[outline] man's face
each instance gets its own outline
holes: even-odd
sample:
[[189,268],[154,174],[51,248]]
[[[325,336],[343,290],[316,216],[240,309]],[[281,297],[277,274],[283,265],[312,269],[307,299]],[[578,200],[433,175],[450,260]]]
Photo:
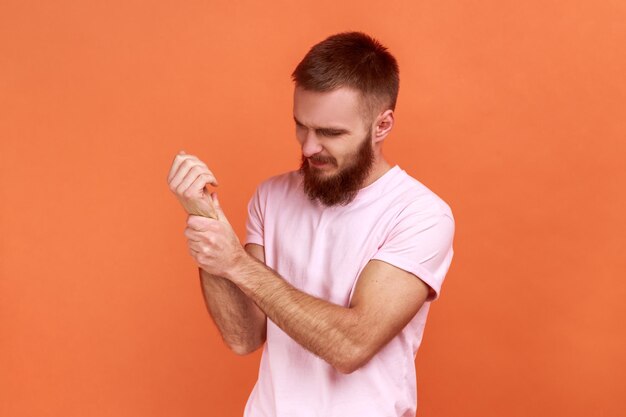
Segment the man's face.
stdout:
[[358,93],[354,90],[347,88],[341,88],[328,92],[313,92],[296,87],[294,94],[294,117],[296,124],[296,136],[302,148],[302,158],[300,172],[303,176],[304,190],[311,200],[318,200],[326,206],[344,205],[351,202],[372,170],[375,160],[370,126],[365,126]]

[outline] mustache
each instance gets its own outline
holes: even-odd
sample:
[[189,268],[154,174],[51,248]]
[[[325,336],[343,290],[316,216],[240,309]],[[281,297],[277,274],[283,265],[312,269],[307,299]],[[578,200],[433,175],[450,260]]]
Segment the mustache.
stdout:
[[310,157],[309,160],[316,163],[330,163],[334,165],[335,163],[335,162],[334,158],[328,157],[329,158],[321,157]]

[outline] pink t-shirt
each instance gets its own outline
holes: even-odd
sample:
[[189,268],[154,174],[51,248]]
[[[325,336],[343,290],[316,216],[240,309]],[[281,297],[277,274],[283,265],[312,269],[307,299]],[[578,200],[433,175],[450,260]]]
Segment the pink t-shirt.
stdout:
[[246,242],[264,246],[265,263],[296,288],[311,295],[335,304],[348,307],[360,272],[371,259],[379,259],[413,273],[431,287],[434,292],[406,327],[362,367],[349,374],[343,374],[326,362],[300,345],[268,318],[266,342],[263,349],[258,378],[245,407],[244,417],[406,417],[415,415],[417,406],[415,356],[421,341],[430,303],[438,297],[453,256],[454,219],[450,207],[428,188],[396,165],[374,182],[361,189],[354,200],[346,206],[328,207],[308,199],[302,188],[302,178],[297,170],[272,177],[260,184],[248,205]]

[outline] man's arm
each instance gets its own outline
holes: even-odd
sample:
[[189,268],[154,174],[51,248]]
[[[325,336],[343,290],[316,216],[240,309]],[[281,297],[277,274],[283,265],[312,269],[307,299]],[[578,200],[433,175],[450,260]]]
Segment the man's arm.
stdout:
[[[210,274],[199,267],[203,295],[206,305],[214,322],[220,331],[223,339],[230,349],[241,356],[254,351],[263,344],[266,338],[266,314],[232,282],[222,277]],[[264,254],[263,247],[259,245],[245,245],[247,253],[260,261],[264,263]]]
[[386,344],[403,329],[417,312],[428,296],[429,287],[414,275],[383,261],[373,260],[368,263],[359,277],[350,307],[343,307],[309,295],[295,288],[273,270],[250,256],[244,256],[227,278],[232,281],[265,312],[267,316],[298,343],[344,373],[351,373],[365,364]]

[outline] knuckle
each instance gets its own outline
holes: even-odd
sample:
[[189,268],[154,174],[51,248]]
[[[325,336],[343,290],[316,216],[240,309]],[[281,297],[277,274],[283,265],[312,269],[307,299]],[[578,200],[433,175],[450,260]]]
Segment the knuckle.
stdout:
[[176,188],[176,194],[181,195],[179,196],[184,196],[184,194],[186,190],[186,188],[183,183],[180,183]]
[[193,163],[191,159],[190,158],[186,158],[181,164],[180,168],[182,169],[183,168],[188,169],[191,164]]
[[208,174],[203,174],[204,185],[215,182],[216,181],[214,177]]

